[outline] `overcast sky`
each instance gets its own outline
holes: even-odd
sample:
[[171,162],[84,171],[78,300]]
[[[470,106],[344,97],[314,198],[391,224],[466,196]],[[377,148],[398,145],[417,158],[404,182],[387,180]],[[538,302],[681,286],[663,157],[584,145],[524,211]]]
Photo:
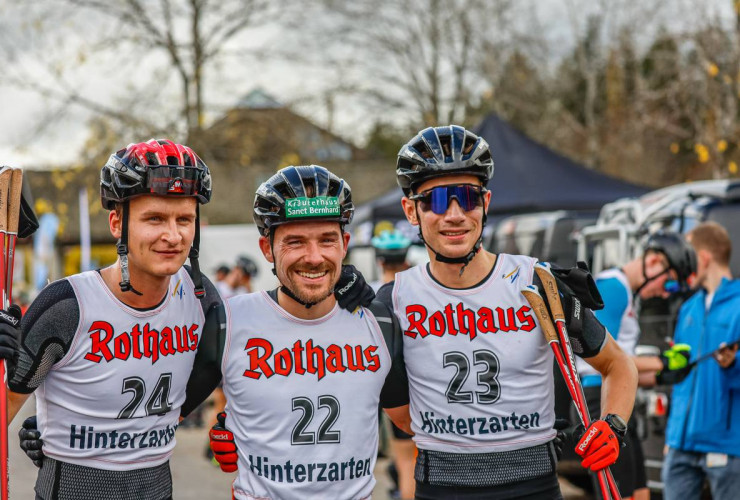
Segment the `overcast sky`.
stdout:
[[[90,116],[89,111],[76,107],[65,108],[60,118],[55,118],[48,127],[38,130],[39,118],[51,109],[56,109],[58,103],[42,98],[32,91],[10,87],[0,80],[0,164],[28,166],[72,164],[88,133],[86,123]],[[209,118],[213,118],[255,87],[262,87],[279,100],[291,104],[308,118],[322,124],[326,123],[326,108],[320,96],[322,91],[342,77],[334,68],[298,65],[267,57],[259,61],[259,71],[246,71],[237,67],[220,68],[208,86]],[[15,47],[13,62],[3,61],[3,67],[14,63],[35,72],[34,61],[27,56],[40,48],[73,60],[85,45],[85,32],[80,32],[78,23],[69,22],[70,31],[65,33],[63,19],[54,36],[47,37],[43,30],[31,39],[23,39],[20,34],[25,23],[37,14],[31,2],[8,0],[0,0],[0,45]],[[521,22],[529,23],[533,14],[545,28],[553,60],[568,52],[573,45],[574,36],[565,6],[569,3],[579,5],[580,25],[597,0],[532,0],[535,10],[522,8]],[[717,16],[726,20],[732,20],[732,0],[613,0],[609,3],[615,26],[627,21],[619,7],[637,2],[660,2],[671,7],[665,11],[665,19],[652,20],[650,25],[657,26],[663,21],[676,29],[686,29],[695,18],[690,9],[702,8],[702,16]],[[105,101],[121,93],[121,85],[133,85],[127,79],[119,80],[107,70],[106,74],[97,74],[95,59],[116,57],[115,51],[90,57],[84,71],[74,77],[73,84],[86,95]],[[335,106],[335,129],[350,140],[362,139],[371,121],[361,103],[344,97]],[[301,32],[286,32],[270,27],[249,31],[240,43],[256,47],[272,47],[285,48],[291,44],[300,44]],[[42,81],[46,76],[39,71],[38,78]],[[521,0],[521,6],[531,0]],[[111,67],[101,62],[100,67]],[[644,36],[650,38],[649,29]]]

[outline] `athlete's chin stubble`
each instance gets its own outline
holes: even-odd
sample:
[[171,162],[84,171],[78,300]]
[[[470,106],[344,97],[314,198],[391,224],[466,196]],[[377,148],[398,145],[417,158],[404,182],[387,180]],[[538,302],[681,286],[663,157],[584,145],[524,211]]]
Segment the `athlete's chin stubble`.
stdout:
[[[326,299],[332,294],[338,280],[338,275],[336,279],[332,279],[330,285],[325,289],[313,291],[309,291],[297,284],[296,280],[293,279],[294,268],[290,268],[286,273],[284,286],[285,286],[296,296],[302,301],[308,303],[318,303]],[[334,274],[333,269],[328,269],[324,268],[320,271],[327,270],[330,276]],[[314,270],[308,270],[311,271],[319,271],[319,269]]]

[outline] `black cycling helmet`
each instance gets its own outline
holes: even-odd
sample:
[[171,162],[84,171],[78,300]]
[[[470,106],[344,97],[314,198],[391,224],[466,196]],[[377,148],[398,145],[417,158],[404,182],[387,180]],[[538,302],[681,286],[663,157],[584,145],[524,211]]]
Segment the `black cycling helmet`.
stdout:
[[[660,230],[655,233],[650,235],[644,247],[644,254],[650,251],[662,253],[668,260],[669,268],[676,272],[681,290],[688,290],[688,280],[691,275],[696,272],[697,261],[694,249],[689,245],[681,234],[672,231]],[[649,281],[645,273],[643,257],[643,274],[647,281]]]
[[[428,180],[442,176],[468,174],[480,178],[484,188],[492,177],[494,168],[493,160],[488,143],[482,138],[460,126],[451,125],[439,127],[430,127],[421,131],[399,150],[396,169],[397,181],[407,198],[419,185]],[[434,254],[437,261],[453,264],[463,264],[460,272],[461,276],[468,264],[482,248],[483,228],[477,241],[466,255],[458,257],[451,257],[440,254],[424,240],[421,224],[419,224],[419,237]],[[484,207],[482,223],[485,227],[487,215]]]
[[311,220],[336,221],[343,227],[351,222],[354,212],[350,187],[348,183],[321,166],[311,165],[307,166],[289,166],[282,169],[258,187],[254,202],[253,220],[262,236],[270,236],[274,228],[285,223]]
[[645,251],[654,251],[662,253],[666,256],[669,263],[670,268],[676,271],[679,281],[685,282],[691,274],[695,273],[697,264],[695,251],[686,241],[682,235],[676,232],[660,230],[649,237],[645,246]]
[[420,184],[429,179],[444,175],[469,174],[479,177],[485,186],[493,176],[494,164],[488,143],[482,138],[460,126],[452,125],[448,126],[426,128],[402,147],[398,154],[396,172],[398,183],[407,197]]
[[[113,210],[119,203],[122,207],[122,234],[117,244],[117,251],[120,261],[122,276],[120,286],[123,292],[130,291],[141,294],[131,286],[127,260],[128,220],[128,201],[135,196],[151,194],[179,197],[196,197],[198,205],[210,202],[212,191],[210,170],[191,148],[166,139],[151,139],[147,142],[133,143],[111,155],[101,170],[100,182],[101,205],[108,210]],[[197,210],[194,241],[189,254],[196,297],[203,298],[205,294],[198,262],[198,253],[200,232],[199,207]]]
[[242,255],[237,258],[236,266],[243,271],[243,272],[251,277],[257,277],[258,273],[258,268],[255,262],[249,257],[245,255]]
[[[282,169],[258,187],[254,203],[253,218],[261,235],[269,238],[272,247],[275,228],[282,224],[297,222],[326,221],[339,223],[343,233],[345,225],[351,222],[354,212],[350,185],[323,167],[315,165],[307,166],[289,166]],[[281,284],[282,291],[291,298],[308,308],[316,304],[303,301],[286,286]],[[277,276],[274,262],[272,272]]]

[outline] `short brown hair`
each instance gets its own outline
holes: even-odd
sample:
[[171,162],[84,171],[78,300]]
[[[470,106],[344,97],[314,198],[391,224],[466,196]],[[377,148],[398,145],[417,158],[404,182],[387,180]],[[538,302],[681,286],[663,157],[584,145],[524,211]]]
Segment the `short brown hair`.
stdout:
[[732,248],[732,244],[728,233],[726,229],[718,223],[710,221],[699,224],[689,232],[690,240],[692,245],[697,251],[701,249],[709,251],[716,262],[722,265],[729,265]]

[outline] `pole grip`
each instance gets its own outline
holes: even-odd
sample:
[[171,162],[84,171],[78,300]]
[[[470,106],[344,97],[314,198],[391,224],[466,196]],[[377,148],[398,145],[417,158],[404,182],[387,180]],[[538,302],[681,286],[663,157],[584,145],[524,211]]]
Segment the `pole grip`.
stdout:
[[524,296],[532,308],[540,324],[541,329],[548,343],[559,342],[557,332],[548,311],[544,300],[541,296],[536,286],[528,285],[521,289],[521,292]]
[[534,267],[535,272],[540,279],[543,285],[549,306],[555,321],[565,321],[565,317],[558,289],[556,280],[549,267],[549,264],[537,262]]

